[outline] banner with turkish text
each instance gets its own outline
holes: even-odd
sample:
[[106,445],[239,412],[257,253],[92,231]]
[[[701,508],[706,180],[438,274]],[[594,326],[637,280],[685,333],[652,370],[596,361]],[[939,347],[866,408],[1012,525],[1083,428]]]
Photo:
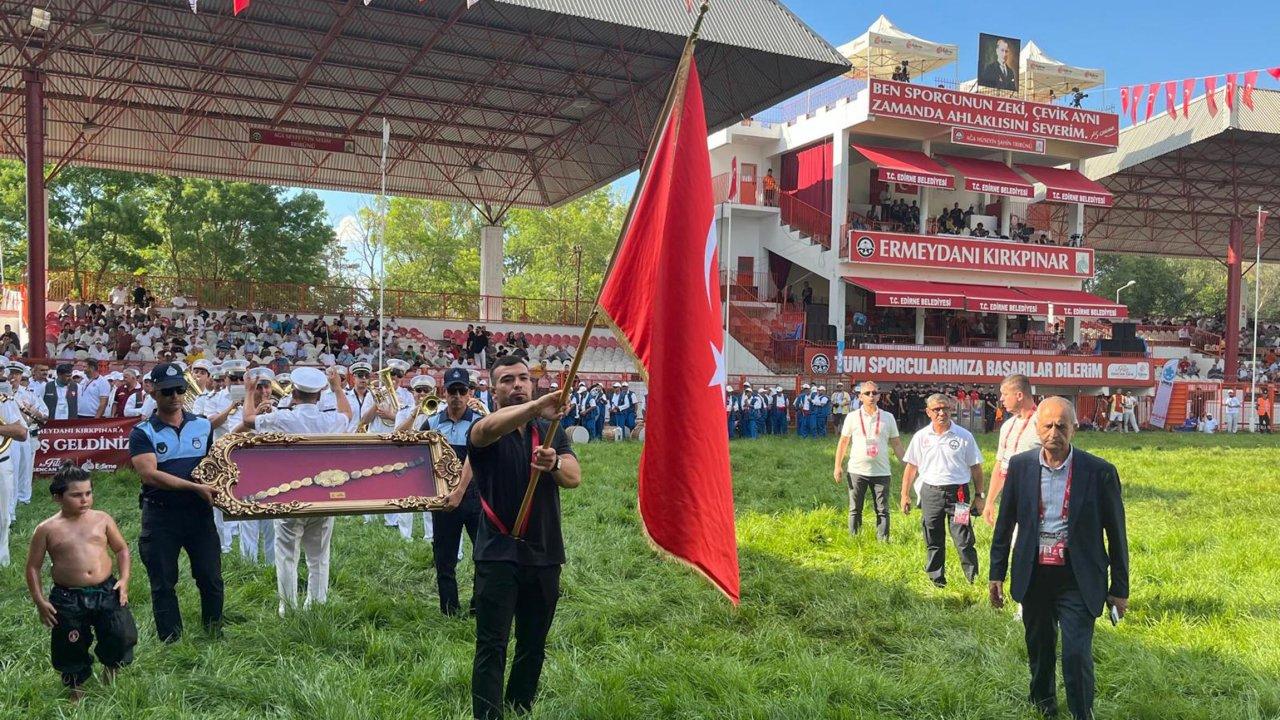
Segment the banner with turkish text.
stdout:
[[53,475],[68,460],[86,470],[112,471],[130,465],[128,437],[138,418],[106,418],[104,419],[52,420],[43,426],[38,434],[39,446],[35,455],[34,473],[38,475]]

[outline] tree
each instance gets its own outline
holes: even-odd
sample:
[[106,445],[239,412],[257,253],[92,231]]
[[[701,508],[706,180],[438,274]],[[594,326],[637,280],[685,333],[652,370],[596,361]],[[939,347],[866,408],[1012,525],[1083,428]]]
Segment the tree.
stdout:
[[430,293],[478,294],[480,265],[479,252],[480,230],[483,222],[478,213],[468,206],[441,201],[405,198],[392,198],[389,204],[386,231],[387,254],[386,259],[387,287]]
[[[593,300],[603,280],[603,275],[615,246],[626,212],[626,204],[602,187],[572,202],[547,210],[515,209],[509,214],[504,263],[507,280],[503,291],[508,295],[520,297]],[[581,289],[577,288],[578,276],[576,262],[579,252],[581,256]]]

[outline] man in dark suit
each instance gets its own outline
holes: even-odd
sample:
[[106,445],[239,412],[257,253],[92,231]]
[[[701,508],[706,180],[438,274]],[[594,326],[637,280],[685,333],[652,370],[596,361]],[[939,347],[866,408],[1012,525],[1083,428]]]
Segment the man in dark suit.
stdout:
[[1074,719],[1091,719],[1095,684],[1092,651],[1094,624],[1106,604],[1122,617],[1127,610],[1129,593],[1128,555],[1123,504],[1117,471],[1112,464],[1071,446],[1077,420],[1072,403],[1060,397],[1050,397],[1039,405],[1034,423],[1043,448],[1020,453],[1011,459],[993,538],[990,559],[990,603],[998,609],[1004,605],[1003,585],[1009,566],[1009,550],[1013,546],[1011,597],[1021,603],[1031,677],[1030,700],[1044,714],[1053,717],[1058,712],[1054,679],[1057,630],[1061,626],[1063,674],[1069,708]]
[[1018,73],[1011,60],[1011,49],[1007,39],[1001,38],[996,41],[996,60],[983,68],[979,76],[979,85],[997,89],[1016,91],[1018,83]]

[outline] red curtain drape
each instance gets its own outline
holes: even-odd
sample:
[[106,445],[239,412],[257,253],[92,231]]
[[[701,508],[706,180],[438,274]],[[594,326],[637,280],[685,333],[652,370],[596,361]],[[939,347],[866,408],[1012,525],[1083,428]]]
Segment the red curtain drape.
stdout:
[[832,206],[832,168],[833,158],[831,141],[827,141],[784,154],[782,160],[781,189],[785,192],[793,192],[798,200],[830,214]]

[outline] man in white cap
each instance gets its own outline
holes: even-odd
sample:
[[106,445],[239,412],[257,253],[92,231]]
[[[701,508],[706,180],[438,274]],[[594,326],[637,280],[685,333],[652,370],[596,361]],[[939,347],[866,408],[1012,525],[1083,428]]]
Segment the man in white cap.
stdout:
[[[345,433],[349,428],[352,411],[346,395],[342,390],[339,373],[331,369],[328,373],[305,366],[292,373],[293,388],[292,392],[293,402],[290,411],[274,411],[260,415],[253,403],[246,403],[239,431],[276,432],[299,435],[317,435]],[[330,550],[334,518],[311,516],[276,520],[275,554],[280,615],[297,606],[299,552],[305,552],[308,569],[306,606],[327,601]],[[323,413],[317,406],[321,393],[327,386],[334,394],[338,405],[335,413]],[[247,396],[255,389],[250,379],[246,377],[245,388]]]
[[[397,400],[394,404],[388,401],[378,406],[376,415],[370,426],[370,432],[374,434],[389,434],[394,432],[402,413],[411,411],[413,396],[411,392],[399,384],[409,369],[408,363],[398,358],[390,358],[385,361],[385,367],[390,369],[390,374],[395,384],[395,393]],[[389,527],[401,527],[401,513],[386,513],[384,517],[384,524]]]
[[191,373],[202,391],[196,398],[192,407],[192,412],[196,415],[205,416],[204,407],[213,397],[215,393],[212,388],[212,364],[209,360],[202,358],[195,361],[192,365]]
[[19,362],[14,362],[9,364],[8,371],[11,385],[14,390],[14,398],[22,412],[24,422],[28,429],[28,440],[22,443],[15,442],[12,456],[14,463],[14,480],[15,486],[14,503],[28,504],[31,499],[33,474],[35,453],[38,447],[38,434],[41,426],[47,419],[40,397],[31,390],[27,383],[31,369]]
[[843,432],[845,418],[849,415],[852,407],[853,397],[845,389],[844,382],[837,382],[835,391],[830,398],[833,427]]
[[369,362],[360,361],[352,364],[349,369],[351,381],[351,387],[345,392],[352,409],[353,421],[350,432],[367,432],[377,409],[377,405],[375,396],[369,385],[372,374],[372,366]]
[[[429,416],[419,412],[423,400],[432,395],[437,395],[435,380],[428,374],[419,374],[410,379],[410,387],[414,400],[398,414],[401,419],[397,425],[396,432],[411,431],[425,425]],[[419,513],[395,513],[401,535],[407,542],[412,540],[414,515],[422,516],[424,531],[423,540],[430,542],[434,540],[433,514],[425,512]]]
[[819,385],[816,389],[817,394],[815,400],[816,405],[814,414],[816,435],[818,437],[826,437],[828,433],[828,423],[831,407],[831,398],[827,395],[827,391],[825,385]]
[[609,416],[608,424],[619,429],[619,437],[626,437],[623,410],[621,409],[622,397],[622,390],[621,383],[615,381],[612,385],[612,391],[607,397]]
[[480,378],[477,382],[478,388],[475,393],[475,397],[488,409],[492,412],[495,408],[494,401],[488,385],[488,380],[484,378]]
[[811,420],[813,409],[811,390],[810,384],[804,383],[801,387],[801,391],[794,400],[794,406],[796,410],[797,433],[800,438],[810,437],[813,425]]
[[779,436],[785,436],[788,432],[788,400],[781,385],[775,385],[771,403],[770,416],[770,421],[772,425],[772,434]]
[[622,402],[620,404],[623,414],[623,438],[628,438],[632,436],[636,427],[637,417],[637,402],[635,394],[630,390],[629,383],[625,381],[621,383]]
[[734,394],[734,389],[732,385],[725,385],[725,402],[727,421],[727,432],[730,439],[734,438],[741,412],[741,404],[740,397]]
[[12,395],[12,388],[2,386],[8,384],[7,381],[0,386],[0,567],[7,567],[10,562],[9,539],[9,529],[15,518],[17,500],[14,469],[15,465],[13,453],[15,446],[25,446],[28,439],[28,430],[16,401]]
[[749,383],[744,383],[744,390],[742,398],[742,420],[743,430],[742,435],[747,438],[754,439],[759,437],[763,420],[765,405],[763,399],[755,391],[753,386]]
[[[122,417],[148,418],[155,409],[155,402],[147,388],[140,384],[125,398],[122,408]],[[129,368],[124,371],[126,378],[132,377],[137,378],[139,371],[133,368]]]
[[[235,388],[241,387],[248,368],[248,362],[242,359],[230,359],[223,362],[220,367],[228,379],[226,388],[216,393],[201,405],[202,415],[209,420],[212,430],[212,435],[214,443],[233,430],[240,422],[242,408],[244,399]],[[222,553],[226,554],[231,552],[234,536],[239,533],[240,521],[226,520],[222,515],[220,510],[214,507],[215,525],[218,531]]]

